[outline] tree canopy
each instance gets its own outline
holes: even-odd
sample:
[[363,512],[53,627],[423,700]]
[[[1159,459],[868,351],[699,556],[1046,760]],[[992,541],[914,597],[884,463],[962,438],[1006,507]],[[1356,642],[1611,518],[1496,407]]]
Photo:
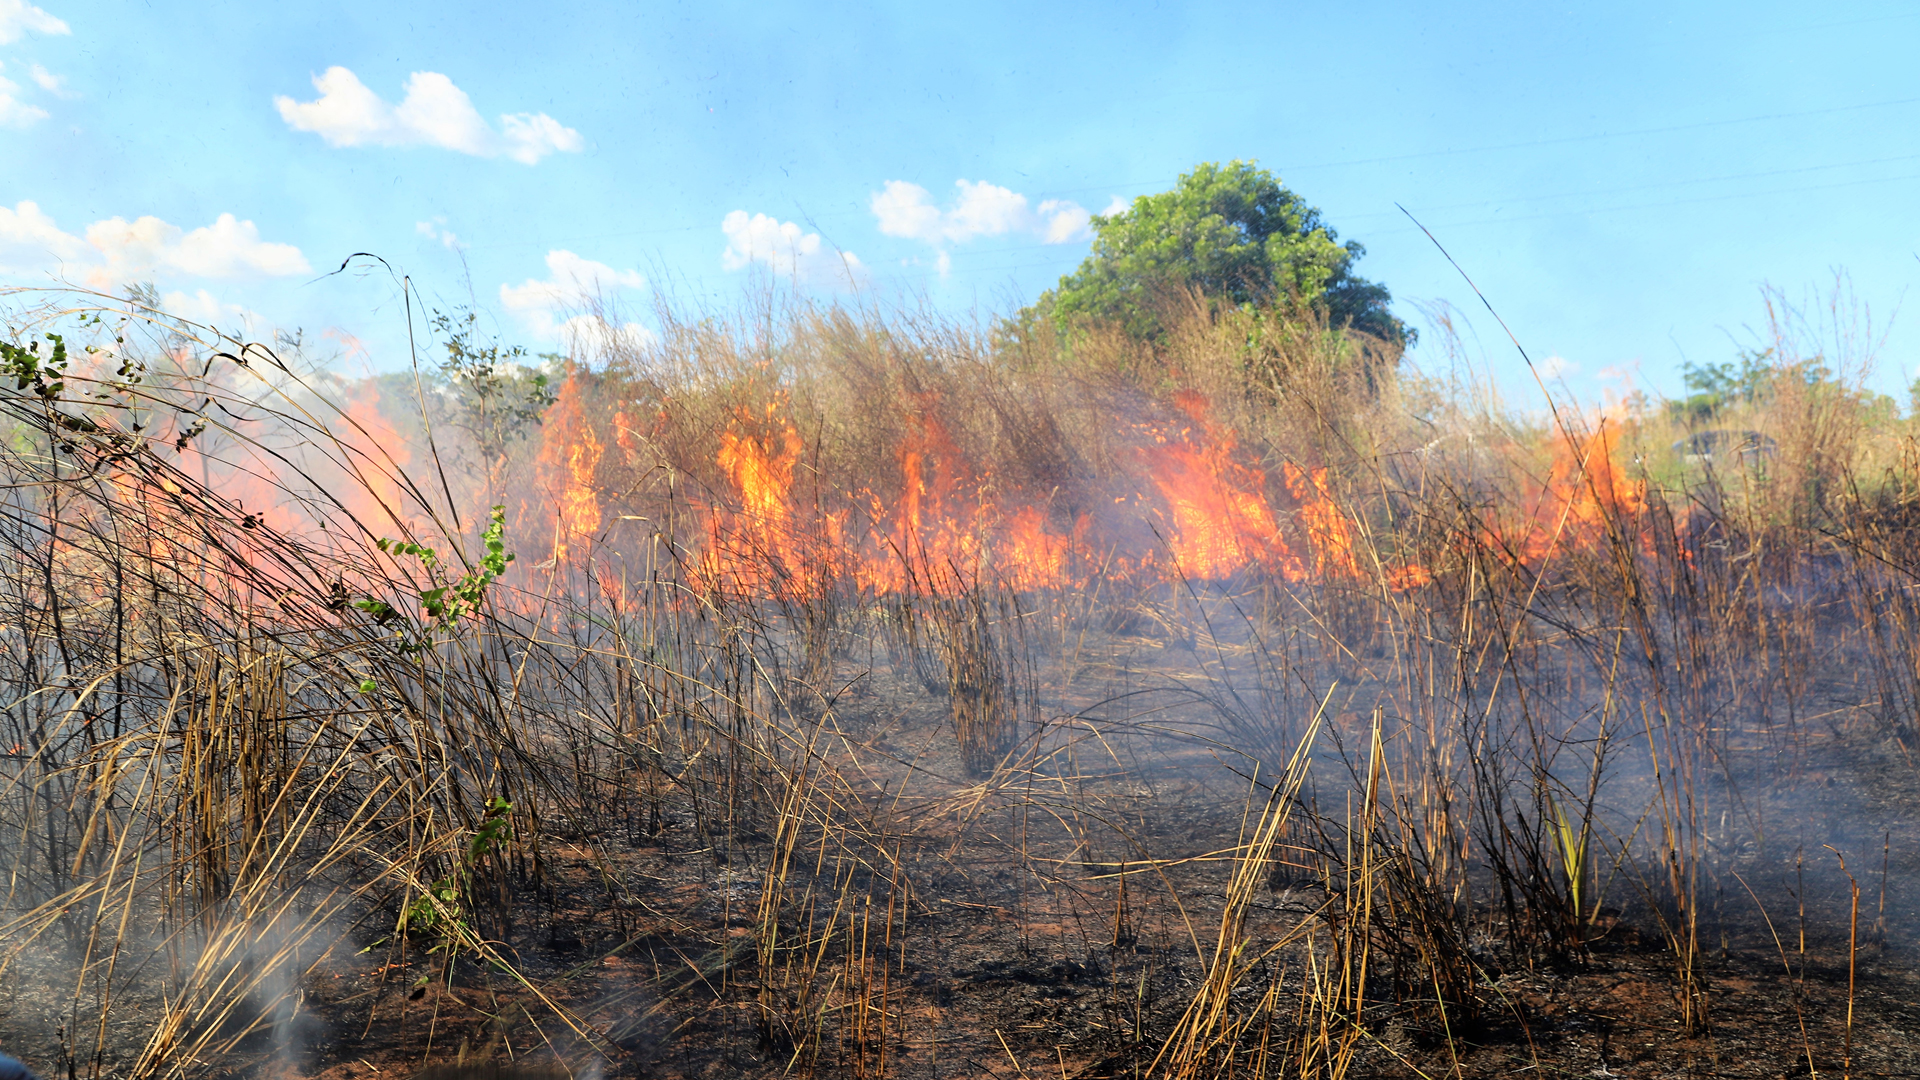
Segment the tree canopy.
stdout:
[[1341,243],[1317,211],[1252,162],[1234,161],[1223,167],[1209,162],[1180,177],[1173,191],[1139,197],[1125,210],[1091,219],[1095,235],[1089,258],[1022,315],[1050,317],[1063,324],[1080,318],[1118,324],[1134,337],[1157,338],[1163,333],[1161,316],[1169,301],[1190,289],[1238,305],[1299,305],[1322,312],[1334,327],[1351,327],[1401,346],[1411,338],[1409,329],[1390,313],[1388,288],[1353,275],[1351,267],[1365,252],[1358,242]]

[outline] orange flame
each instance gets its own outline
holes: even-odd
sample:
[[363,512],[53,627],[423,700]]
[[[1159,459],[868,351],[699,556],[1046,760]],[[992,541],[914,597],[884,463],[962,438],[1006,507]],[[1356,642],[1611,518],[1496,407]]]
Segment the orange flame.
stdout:
[[[1614,456],[1620,441],[1616,423],[1603,416],[1585,438],[1560,438],[1555,440],[1555,456],[1544,484],[1526,498],[1526,521],[1517,540],[1507,545],[1527,564],[1540,565],[1558,548],[1586,551],[1603,550],[1613,529],[1633,528],[1646,507],[1644,490],[1627,476]],[[1643,545],[1651,542],[1643,530],[1635,529]]]
[[569,562],[575,542],[597,536],[602,526],[602,514],[596,482],[597,471],[604,447],[583,409],[581,380],[570,371],[544,421],[547,436],[541,448],[540,465],[557,491],[555,497],[554,553],[556,566]]
[[613,419],[616,445],[629,457],[637,453],[639,444],[633,428],[633,421],[624,410],[616,410]]
[[1234,461],[1237,442],[1230,431],[1216,427],[1207,417],[1207,401],[1198,394],[1183,391],[1174,401],[1191,419],[1193,425],[1171,435],[1154,430],[1155,445],[1143,449],[1149,476],[1167,505],[1168,534],[1165,539],[1178,573],[1197,579],[1223,579],[1257,564],[1277,568],[1294,561],[1281,535],[1273,511],[1265,496],[1266,478],[1262,470]]
[[351,424],[344,434],[345,441],[359,451],[356,455],[365,478],[365,492],[352,488],[351,499],[361,505],[351,508],[360,519],[377,532],[390,525],[397,530],[404,529],[403,510],[405,504],[399,478],[411,461],[411,455],[397,431],[380,411],[378,390],[372,380],[366,380],[350,400],[347,415]]
[[[1369,577],[1356,553],[1354,525],[1334,496],[1327,469],[1287,465],[1278,484],[1242,451],[1232,429],[1213,420],[1205,397],[1185,392],[1172,401],[1184,415],[1177,423],[1143,423],[1135,428],[1138,495],[1121,495],[1110,508],[1057,513],[1052,495],[1002,488],[991,466],[971,460],[958,446],[934,396],[923,396],[915,419],[893,449],[898,472],[861,487],[833,487],[814,478],[801,498],[807,447],[781,396],[759,406],[738,408],[718,435],[712,461],[722,481],[713,501],[700,511],[689,575],[694,586],[772,597],[805,597],[844,587],[868,594],[946,593],[988,581],[1021,592],[1084,587],[1096,574],[1133,580],[1222,580],[1253,570],[1294,582],[1362,582]],[[545,422],[538,464],[553,495],[556,567],[578,554],[579,538],[598,535],[606,524],[598,472],[607,448],[585,412],[589,381],[574,373],[564,382]],[[623,468],[636,465],[641,445],[626,409],[613,412],[610,441]],[[1414,588],[1431,578],[1421,567],[1382,568],[1390,588]],[[1145,510],[1158,518],[1154,541],[1145,539],[1131,514]],[[670,422],[663,406],[655,427]]]
[[[741,408],[721,437],[716,460],[732,491],[734,504],[711,509],[698,575],[705,583],[749,591],[821,589],[838,578],[871,593],[946,592],[989,576],[1018,592],[1084,586],[1094,570],[1075,564],[1099,524],[1093,514],[1079,513],[1068,531],[1056,527],[1046,509],[1017,493],[1005,502],[987,472],[969,467],[928,397],[918,421],[897,447],[898,491],[890,503],[872,490],[838,493],[849,505],[803,513],[792,489],[805,443],[777,400],[759,413]],[[1285,484],[1312,555],[1305,560],[1288,548],[1263,470],[1242,460],[1233,432],[1211,422],[1204,397],[1186,393],[1175,400],[1190,421],[1179,428],[1143,426],[1139,460],[1158,501],[1169,565],[1160,565],[1149,549],[1132,555],[1110,547],[1106,573],[1219,580],[1250,569],[1264,569],[1292,581],[1364,579],[1354,548],[1351,524],[1332,496],[1326,470],[1286,467]],[[1412,566],[1389,572],[1396,589],[1426,583],[1426,570]],[[849,545],[846,524],[855,505],[865,507],[868,524]]]
[[926,577],[923,586],[936,586],[953,577],[971,578],[981,570],[982,544],[981,502],[977,483],[972,506],[962,502],[960,456],[946,427],[928,411],[899,449],[902,490],[901,501],[890,516],[892,524],[885,532],[890,542],[861,563],[872,585],[889,590],[905,587],[903,559]]
[[[1354,515],[1327,467],[1287,462],[1270,474],[1198,393],[1182,392],[1164,413],[1121,430],[1132,451],[1121,458],[1123,474],[1063,495],[1004,484],[993,463],[970,456],[954,434],[968,432],[935,396],[923,395],[883,474],[837,485],[807,468],[809,448],[781,396],[728,417],[700,471],[717,489],[688,526],[667,524],[673,544],[687,544],[694,585],[782,599],[846,588],[869,594],[943,593],[988,581],[1021,592],[1079,588],[1101,574],[1141,584],[1184,579],[1221,581],[1252,574],[1294,583],[1419,588],[1434,580],[1434,571],[1375,552],[1366,519]],[[547,414],[524,490],[536,491],[510,528],[530,540],[551,517],[553,567],[586,567],[596,538],[618,535],[625,511],[609,511],[606,492],[630,489],[622,469],[641,475],[641,458],[673,444],[671,405],[651,404],[651,425],[634,425],[634,401],[602,414],[589,399],[609,379],[570,370]],[[1521,564],[1539,567],[1561,549],[1598,551],[1622,537],[1648,547],[1647,494],[1618,457],[1622,426],[1604,418],[1578,438],[1559,440],[1547,473],[1508,505],[1519,512],[1480,523]],[[407,530],[408,491],[400,474],[411,458],[370,379],[351,393],[341,438],[361,477],[338,487],[349,511],[376,535]],[[207,458],[209,478],[252,519],[288,534],[313,528],[264,464],[255,473]],[[141,481],[139,498],[165,499],[174,485],[162,475]],[[614,578],[590,575],[610,604],[622,594]],[[166,538],[154,538],[155,554],[168,551]]]
[[[780,421],[780,429],[763,441],[730,429],[723,433],[717,461],[741,494],[747,514],[766,529],[784,528],[790,515],[789,501],[794,471],[803,449],[802,440],[791,422]],[[776,405],[768,405],[766,422],[769,427],[774,426]],[[751,419],[751,414],[742,409],[742,419]]]
[[780,418],[778,403],[769,403],[762,418],[743,408],[737,411],[735,423],[723,432],[716,460],[740,500],[739,512],[715,511],[708,522],[709,550],[702,566],[707,581],[743,590],[768,587],[801,575],[809,580],[804,588],[819,587],[832,562],[831,553],[819,550],[797,531],[792,489],[794,474],[805,445],[791,422]]
[[1073,576],[1069,563],[1072,550],[1080,545],[1092,520],[1086,514],[1079,515],[1072,535],[1063,536],[1050,529],[1047,514],[1037,507],[1024,507],[1008,517],[996,548],[996,559],[1008,587],[1022,592],[1083,586],[1085,579]]
[[1283,467],[1287,488],[1299,505],[1298,514],[1307,531],[1314,552],[1315,572],[1323,578],[1358,580],[1363,576],[1356,559],[1348,520],[1333,502],[1327,480],[1327,469],[1323,467],[1307,471],[1287,462]]

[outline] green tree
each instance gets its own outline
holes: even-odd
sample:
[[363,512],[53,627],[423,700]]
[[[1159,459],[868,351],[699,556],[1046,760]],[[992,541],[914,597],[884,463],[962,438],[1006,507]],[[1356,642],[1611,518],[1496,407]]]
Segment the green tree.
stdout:
[[[452,392],[452,422],[472,437],[485,466],[489,499],[498,499],[512,445],[537,427],[545,410],[556,400],[548,376],[530,365],[527,349],[480,339],[477,314],[468,309],[454,313],[435,312],[431,322],[443,342],[447,356],[440,364],[440,375]],[[551,361],[558,358],[543,354],[538,359]]]
[[1252,162],[1234,161],[1227,165],[1203,164],[1181,177],[1172,191],[1139,197],[1125,211],[1093,218],[1094,249],[1081,266],[1021,314],[1024,323],[1046,316],[1065,326],[1082,319],[1118,324],[1135,337],[1154,340],[1163,336],[1162,312],[1189,289],[1235,305],[1317,310],[1335,328],[1351,327],[1403,347],[1413,333],[1387,310],[1391,295],[1385,287],[1353,275],[1352,266],[1365,252],[1358,242],[1341,243],[1317,211]]
[[[1756,403],[1767,395],[1777,374],[1773,349],[1740,349],[1735,361],[1697,364],[1683,360],[1682,377],[1689,395],[1676,406],[1678,411],[1696,421],[1707,421],[1727,405]],[[1824,378],[1827,370],[1821,365],[1818,378]]]

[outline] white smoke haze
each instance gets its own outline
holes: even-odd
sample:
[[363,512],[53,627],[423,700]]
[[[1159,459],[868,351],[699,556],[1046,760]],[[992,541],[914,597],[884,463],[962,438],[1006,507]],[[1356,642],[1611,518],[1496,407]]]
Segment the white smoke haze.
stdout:
[[[46,1074],[158,1075],[184,1068],[413,1071],[429,1030],[462,1080],[504,1065],[591,1073],[877,1071],[919,1079],[988,1053],[1080,1069],[1065,1047],[1185,1061],[1189,1077],[1257,1075],[1273,1051],[1344,1031],[1356,1074],[1500,1071],[1532,1057],[1591,1069],[1601,1032],[1672,1072],[1712,1034],[1772,1071],[1839,1061],[1851,1004],[1858,1072],[1900,1072],[1912,953],[1920,784],[1905,756],[1920,690],[1906,659],[1920,644],[1903,495],[1829,499],[1839,477],[1889,468],[1878,412],[1793,364],[1850,358],[1795,338],[1774,398],[1715,421],[1773,439],[1771,453],[1687,463],[1669,445],[1691,427],[1672,410],[1567,409],[1533,424],[1408,371],[1353,372],[1358,342],[1318,328],[1263,355],[1276,330],[1249,312],[1198,312],[1173,330],[1186,382],[1097,354],[1066,373],[975,327],[761,289],[735,314],[655,304],[647,331],[614,301],[647,287],[637,272],[558,248],[508,296],[567,338],[550,405],[524,406],[518,375],[479,386],[337,372],[303,382],[261,353],[168,324],[137,332],[143,381],[114,390],[121,323],[19,322],[70,331],[72,392],[12,358],[0,405],[21,434],[0,449],[12,517],[0,526],[0,678],[0,812],[10,905],[0,923],[0,1034]],[[215,292],[139,295],[237,318]]]

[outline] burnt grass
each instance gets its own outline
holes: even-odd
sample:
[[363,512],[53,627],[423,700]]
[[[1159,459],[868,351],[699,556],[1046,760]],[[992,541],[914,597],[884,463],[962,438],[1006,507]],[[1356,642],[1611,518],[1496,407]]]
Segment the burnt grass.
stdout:
[[[1455,377],[1395,376],[1397,351],[1338,328],[1195,304],[1161,346],[1109,334],[1020,342],[954,324],[802,306],[664,319],[659,348],[579,358],[537,429],[503,443],[450,413],[391,424],[257,347],[103,296],[50,292],[21,314],[13,340],[74,321],[75,367],[4,381],[0,544],[0,854],[9,858],[0,928],[0,1046],[50,1079],[409,1076],[426,1067],[584,1076],[1029,1077],[1901,1076],[1920,1071],[1920,738],[1920,445],[1913,424],[1831,371],[1867,370],[1858,341],[1769,298],[1770,388],[1712,422],[1764,433],[1769,453],[1712,464],[1689,452],[1695,419],[1657,408],[1525,419]],[[1051,537],[1018,558],[997,539]]]
[[[962,771],[943,693],[880,666],[855,673],[834,708],[840,763],[873,783],[864,814],[887,825],[897,863],[854,866],[817,853],[795,860],[794,878],[816,890],[783,912],[781,925],[811,923],[826,999],[773,1001],[817,1034],[811,1046],[762,1022],[765,988],[779,973],[760,971],[754,937],[775,827],[767,806],[738,806],[732,819],[698,821],[684,812],[547,837],[540,880],[511,882],[510,919],[493,925],[528,982],[400,940],[355,953],[372,935],[341,943],[306,975],[295,1035],[217,1063],[217,1075],[309,1075],[341,1080],[408,1074],[427,1062],[551,1063],[555,1051],[591,1076],[893,1075],[1100,1078],[1145,1076],[1212,959],[1232,861],[1213,856],[1238,844],[1249,810],[1245,769],[1204,740],[1182,740],[1177,708],[1157,712],[1152,733],[1108,731],[1123,748],[1066,782],[1034,772],[991,794]],[[1688,1034],[1681,1021],[1673,956],[1659,930],[1658,899],[1616,869],[1583,951],[1557,956],[1501,937],[1502,916],[1488,894],[1471,900],[1479,1014],[1444,1018],[1380,978],[1346,1070],[1356,1076],[1920,1076],[1920,777],[1905,742],[1849,714],[1851,686],[1837,674],[1823,682],[1824,714],[1795,732],[1791,751],[1740,741],[1715,783],[1750,827],[1728,831],[1700,896],[1707,1027]],[[1326,884],[1304,868],[1277,866],[1249,907],[1247,937],[1274,941],[1324,903]],[[1283,1005],[1266,1034],[1283,1043],[1305,961],[1297,948],[1275,954],[1247,997],[1277,984]],[[1111,715],[1107,684],[1048,690],[1052,705]],[[569,1009],[606,1037],[595,1052],[554,1017],[549,1001]],[[1141,640],[1130,661],[1166,671],[1164,642]],[[862,938],[817,941],[832,910]],[[1859,885],[1857,922],[1839,854]],[[1333,721],[1359,731],[1365,720],[1350,710]]]

